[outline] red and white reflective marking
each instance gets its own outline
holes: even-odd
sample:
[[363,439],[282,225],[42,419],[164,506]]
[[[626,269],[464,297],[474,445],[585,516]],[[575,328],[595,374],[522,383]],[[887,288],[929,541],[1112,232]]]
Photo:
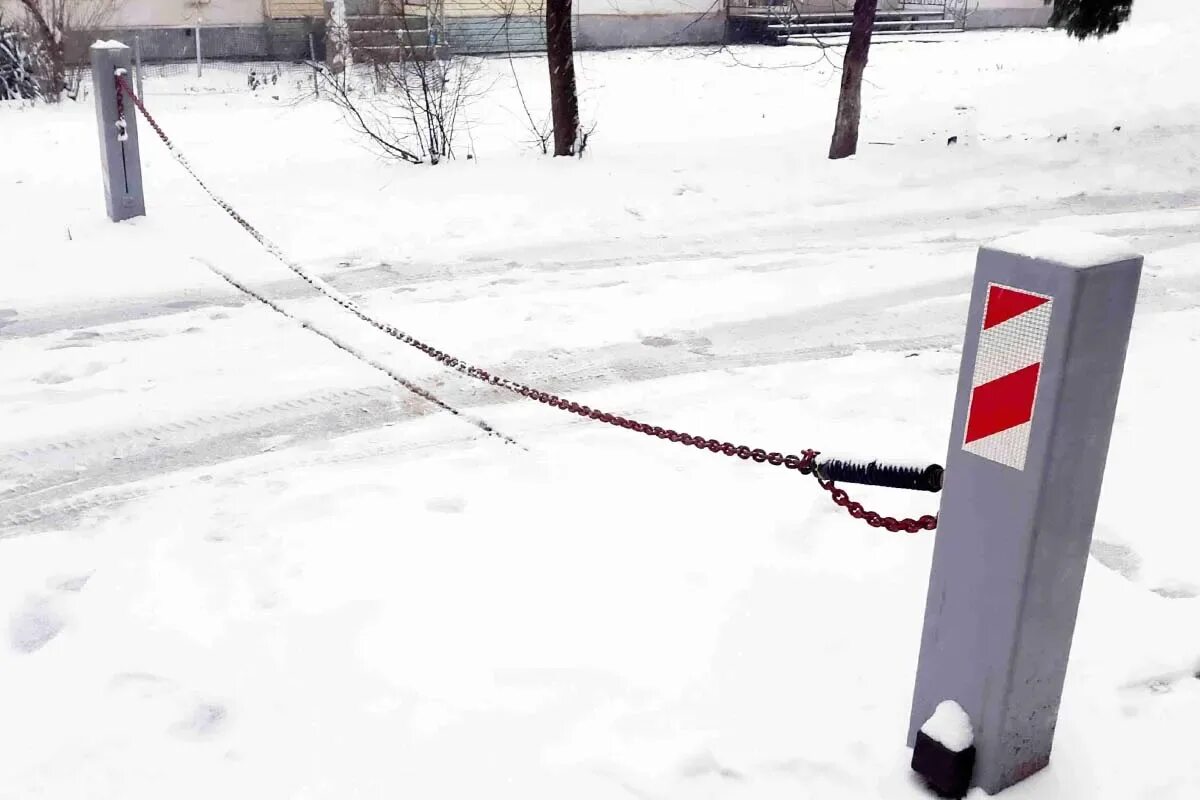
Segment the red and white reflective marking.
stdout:
[[1051,297],[991,282],[988,288],[975,364],[963,446],[967,452],[1019,470],[1023,470],[1028,450],[1031,426],[1052,310],[1053,301]]

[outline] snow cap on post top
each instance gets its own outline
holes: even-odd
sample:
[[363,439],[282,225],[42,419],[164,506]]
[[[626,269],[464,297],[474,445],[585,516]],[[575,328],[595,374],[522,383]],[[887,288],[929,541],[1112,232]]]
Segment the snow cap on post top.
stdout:
[[1051,226],[1047,226],[999,239],[987,244],[985,249],[1001,251],[1031,259],[1045,261],[1078,269],[1136,259],[1140,256],[1121,240],[1086,232]]

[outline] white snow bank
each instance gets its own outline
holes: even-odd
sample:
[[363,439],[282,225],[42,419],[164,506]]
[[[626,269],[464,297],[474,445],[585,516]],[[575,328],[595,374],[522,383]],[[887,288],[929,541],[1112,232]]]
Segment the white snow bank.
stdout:
[[973,733],[969,716],[958,703],[952,700],[940,702],[934,713],[921,728],[921,732],[955,752],[960,752],[973,745]]
[[1122,240],[1064,228],[1046,227],[998,239],[989,244],[988,248],[1026,257],[1050,261],[1074,268],[1083,268],[1135,258],[1138,254]]

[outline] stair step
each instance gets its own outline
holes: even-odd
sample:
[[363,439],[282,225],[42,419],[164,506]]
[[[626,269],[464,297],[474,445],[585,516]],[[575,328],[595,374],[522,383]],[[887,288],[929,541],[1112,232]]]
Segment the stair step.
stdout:
[[[932,36],[939,37],[946,35],[965,32],[962,28],[949,29],[939,28],[938,29],[907,31],[884,31],[874,32],[872,36],[872,43],[891,41],[918,40],[922,37]],[[797,34],[781,37],[785,44],[824,47],[832,47],[845,45],[849,40],[849,33],[838,33],[830,35],[820,36]]]
[[[937,20],[877,22],[873,28],[874,32],[882,32],[894,29],[928,30],[943,28],[952,28],[958,25],[957,20],[942,20]],[[805,30],[817,32],[828,32],[849,31],[851,23],[838,23],[796,24],[792,25],[782,24],[771,24],[767,26],[768,30]]]
[[349,41],[352,48],[365,47],[387,47],[425,45],[429,43],[429,28],[423,28],[418,30],[410,29],[406,31],[350,31]]
[[353,47],[350,52],[356,61],[365,62],[393,63],[412,60],[424,60],[443,59],[449,57],[449,48],[445,45],[437,45],[422,44],[405,46],[373,46]]
[[428,17],[422,8],[419,14],[414,13],[403,16],[369,16],[347,17],[346,21],[348,30],[352,32],[357,31],[374,32],[403,30],[426,26]]
[[[883,29],[900,28],[914,25],[938,27],[952,27],[957,24],[956,20],[948,19],[928,19],[930,20],[894,21],[877,21],[874,26],[875,30]],[[834,28],[850,28],[850,22],[831,22],[827,23],[801,23],[802,27],[816,30]],[[787,26],[775,24],[767,27],[773,29]]]
[[[761,8],[757,7],[745,8],[730,7],[730,16],[741,17],[783,19],[817,22],[822,21],[850,21],[853,17],[852,12],[817,12],[789,13],[787,9]],[[943,18],[945,15],[942,9],[936,10],[912,10],[878,11],[876,17],[877,21],[904,19],[929,18]]]
[[346,16],[363,16],[394,15],[405,6],[419,5],[423,7],[427,4],[428,0],[345,0]]

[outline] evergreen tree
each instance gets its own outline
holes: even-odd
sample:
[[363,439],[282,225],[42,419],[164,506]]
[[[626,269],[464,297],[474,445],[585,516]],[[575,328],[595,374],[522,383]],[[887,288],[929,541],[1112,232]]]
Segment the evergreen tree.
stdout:
[[1070,35],[1082,40],[1093,36],[1097,38],[1116,32],[1130,16],[1133,0],[1055,0],[1053,13],[1050,20],[1051,24],[1065,29]]
[[38,66],[36,51],[19,31],[6,27],[0,20],[0,100],[35,99],[40,96],[40,90],[36,78]]

